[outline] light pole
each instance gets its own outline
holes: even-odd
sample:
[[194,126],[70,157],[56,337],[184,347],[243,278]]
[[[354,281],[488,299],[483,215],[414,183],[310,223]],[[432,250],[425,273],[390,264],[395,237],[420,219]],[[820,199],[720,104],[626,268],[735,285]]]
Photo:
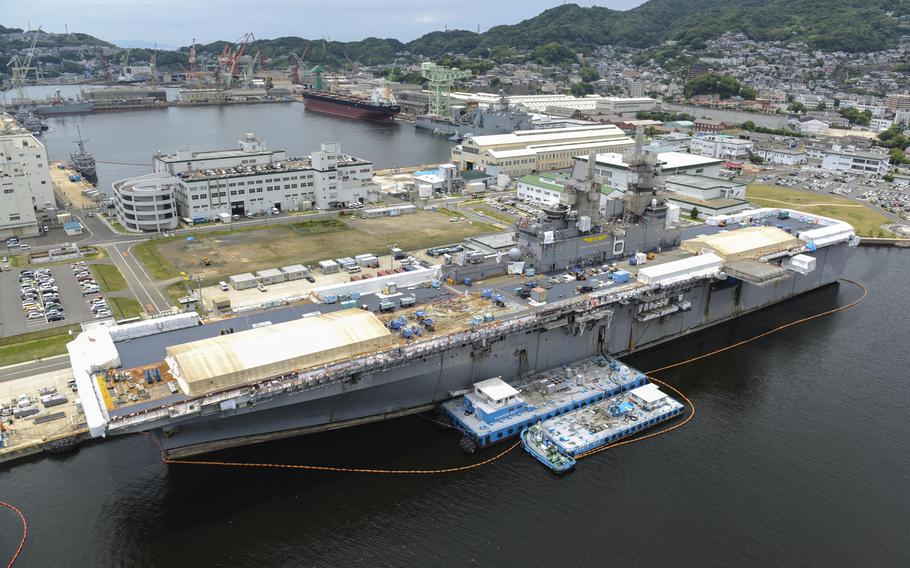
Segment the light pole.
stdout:
[[390,260],[390,269],[394,269],[394,254],[392,253],[392,249],[397,247],[397,243],[392,243],[388,245]]

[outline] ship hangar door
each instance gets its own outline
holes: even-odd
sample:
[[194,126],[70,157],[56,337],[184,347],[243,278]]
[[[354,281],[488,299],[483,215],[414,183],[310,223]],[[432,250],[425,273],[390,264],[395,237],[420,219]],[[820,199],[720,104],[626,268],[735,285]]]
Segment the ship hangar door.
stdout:
[[246,211],[245,210],[245,203],[242,201],[235,202],[231,202],[231,215],[244,215]]

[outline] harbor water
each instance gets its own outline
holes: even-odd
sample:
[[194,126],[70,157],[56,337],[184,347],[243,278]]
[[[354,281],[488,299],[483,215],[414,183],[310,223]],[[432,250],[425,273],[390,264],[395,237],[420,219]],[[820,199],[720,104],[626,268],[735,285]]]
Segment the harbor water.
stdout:
[[[17,567],[80,566],[542,566],[602,566],[608,563],[638,566],[905,566],[910,564],[910,497],[905,476],[910,466],[907,371],[910,336],[906,283],[910,278],[907,250],[861,246],[851,259],[847,275],[867,285],[869,297],[855,308],[790,328],[737,349],[656,375],[683,391],[698,406],[696,418],[678,431],[583,459],[574,473],[557,478],[518,448],[492,464],[463,473],[409,476],[323,473],[293,470],[162,464],[156,446],[142,435],[90,444],[73,453],[9,465],[0,470],[0,499],[19,506],[29,520],[28,542]],[[466,464],[500,452],[503,445],[467,457],[458,450],[459,436],[421,416],[232,450],[211,456],[221,460],[420,469]],[[626,362],[644,371],[752,336],[780,324],[850,302],[861,293],[855,286],[844,283],[801,296],[769,309],[629,358]],[[13,552],[21,532],[17,516],[0,509],[0,558]]]
[[[152,172],[152,155],[158,151],[169,154],[182,147],[198,151],[237,148],[244,133],[253,131],[271,149],[285,149],[289,157],[304,156],[319,148],[321,142],[339,142],[343,152],[372,161],[376,169],[412,165],[447,162],[454,143],[405,122],[371,122],[340,118],[306,111],[300,102],[220,106],[172,107],[165,109],[94,113],[47,117],[49,129],[41,138],[46,146],[50,160],[67,160],[76,147],[78,125],[86,142],[86,148],[97,159],[98,188],[109,195],[112,181]],[[54,87],[31,87],[27,92],[31,98],[40,98],[54,94]],[[61,87],[62,97],[78,96],[79,89],[73,86]],[[169,88],[168,95],[172,100],[177,91]]]

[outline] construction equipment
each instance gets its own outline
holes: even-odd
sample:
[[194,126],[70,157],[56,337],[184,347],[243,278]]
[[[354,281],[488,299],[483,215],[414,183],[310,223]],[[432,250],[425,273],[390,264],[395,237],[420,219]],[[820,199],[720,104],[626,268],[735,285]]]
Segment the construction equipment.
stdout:
[[194,37],[188,53],[189,75],[188,79],[192,82],[196,82],[196,58],[195,41]]
[[300,69],[305,69],[305,63],[312,42],[308,42],[302,51],[300,57],[293,53],[292,54],[293,60],[291,66],[291,78],[293,84],[301,84]]
[[229,88],[231,87],[235,78],[239,78],[240,74],[241,59],[246,51],[248,46],[255,38],[252,32],[248,32],[233,44],[226,44],[218,58],[219,66],[219,75],[224,87]]
[[314,90],[324,90],[322,74],[325,71],[323,67],[318,65],[310,69],[309,73],[315,77],[314,84]]
[[157,42],[154,47],[154,51],[150,57],[149,65],[150,71],[150,76],[148,82],[149,85],[157,85],[158,83],[157,58]]
[[209,257],[205,256],[203,256],[202,261],[203,266],[210,266],[211,264]]
[[16,89],[18,99],[26,99],[23,88],[28,77],[29,72],[33,70],[36,80],[40,78],[38,68],[32,65],[32,60],[35,54],[35,49],[38,37],[41,30],[40,26],[35,32],[24,59],[20,58],[18,54],[14,55],[6,65],[10,68],[12,80],[12,87]]
[[437,65],[431,62],[424,62],[421,66],[422,77],[428,80],[428,88],[430,92],[429,105],[429,114],[445,117],[451,116],[451,107],[450,94],[452,86],[456,80],[465,79],[471,77],[472,73],[466,70],[462,71],[457,68],[449,68]]

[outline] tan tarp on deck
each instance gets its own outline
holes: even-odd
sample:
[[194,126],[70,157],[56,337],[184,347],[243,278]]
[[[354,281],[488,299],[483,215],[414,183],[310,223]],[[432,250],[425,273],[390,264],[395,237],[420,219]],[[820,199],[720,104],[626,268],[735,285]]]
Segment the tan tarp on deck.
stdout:
[[751,227],[723,232],[682,241],[681,248],[694,254],[698,254],[705,251],[713,252],[725,260],[753,259],[801,246],[801,242],[792,235],[778,228],[761,226],[763,227]]
[[189,394],[197,394],[264,379],[291,371],[329,363],[359,354],[384,348],[391,344],[393,337],[378,318],[373,313],[361,310],[349,309],[332,313],[201,340],[167,348],[167,357],[182,388]]

